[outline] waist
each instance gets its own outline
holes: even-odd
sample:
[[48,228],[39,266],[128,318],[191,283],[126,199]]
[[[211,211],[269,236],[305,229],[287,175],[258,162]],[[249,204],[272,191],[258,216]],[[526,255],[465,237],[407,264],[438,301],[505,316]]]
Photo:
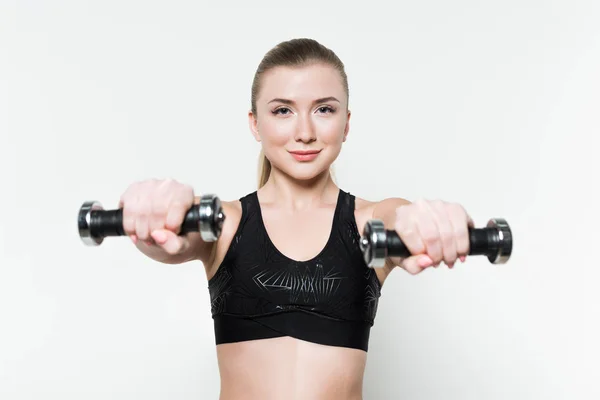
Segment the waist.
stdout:
[[287,337],[224,344],[217,347],[217,352],[221,382],[221,400],[254,399],[268,400],[273,399],[311,399],[320,400],[345,399],[361,399],[364,373],[366,362],[366,353],[360,350],[338,347],[328,347]]
[[371,325],[368,321],[352,321],[330,318],[303,310],[296,310],[292,309],[261,316],[246,317],[242,315],[218,314],[213,316],[216,345],[221,344],[282,337],[287,336],[315,344],[368,351],[368,347]]

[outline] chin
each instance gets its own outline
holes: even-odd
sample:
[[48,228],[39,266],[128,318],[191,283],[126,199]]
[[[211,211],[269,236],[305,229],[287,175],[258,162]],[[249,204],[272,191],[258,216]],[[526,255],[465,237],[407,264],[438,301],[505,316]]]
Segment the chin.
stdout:
[[307,166],[298,166],[290,168],[284,169],[284,172],[288,174],[291,177],[297,180],[308,181],[314,179],[330,170],[327,168],[305,165]]
[[322,152],[316,160],[305,162],[289,159],[292,157],[288,154],[280,155],[280,154],[272,159],[271,163],[276,168],[293,179],[301,181],[309,181],[329,172],[330,170],[330,166],[336,158],[330,156],[332,155]]

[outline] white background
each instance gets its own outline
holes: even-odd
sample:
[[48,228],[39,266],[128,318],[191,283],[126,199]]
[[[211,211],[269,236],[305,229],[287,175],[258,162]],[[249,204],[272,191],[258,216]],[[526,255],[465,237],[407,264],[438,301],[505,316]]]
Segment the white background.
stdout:
[[441,268],[413,277],[398,269],[386,282],[371,340],[364,392],[366,399],[600,399],[600,311],[598,240],[600,97],[600,1],[559,0],[357,2],[257,2],[139,1],[0,1],[0,399],[217,399],[219,383],[206,279],[200,263],[166,266],[142,257],[127,239],[112,238],[96,249],[83,246],[76,231],[76,213],[83,200],[98,200],[111,209],[130,182],[153,177],[171,177],[193,185],[199,193],[212,192],[229,201],[255,189],[258,147],[247,126],[251,79],[264,53],[281,41],[296,37],[313,37],[334,50],[345,63],[350,80],[351,133],[335,166],[339,185],[360,197],[375,200],[387,197],[434,198],[461,202],[480,227],[491,217],[506,217],[514,231],[514,256],[508,264],[494,267],[478,256],[450,271]]

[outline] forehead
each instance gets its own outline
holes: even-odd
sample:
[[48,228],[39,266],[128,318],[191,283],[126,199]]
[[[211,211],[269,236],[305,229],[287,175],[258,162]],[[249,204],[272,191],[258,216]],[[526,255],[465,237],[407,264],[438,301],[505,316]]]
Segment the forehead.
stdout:
[[327,65],[319,64],[314,64],[310,65],[297,67],[277,67],[265,72],[262,78],[259,100],[266,101],[276,97],[299,101],[305,100],[310,101],[316,98],[321,98],[330,96],[334,96],[341,100],[345,98],[345,91],[341,75],[335,68]]

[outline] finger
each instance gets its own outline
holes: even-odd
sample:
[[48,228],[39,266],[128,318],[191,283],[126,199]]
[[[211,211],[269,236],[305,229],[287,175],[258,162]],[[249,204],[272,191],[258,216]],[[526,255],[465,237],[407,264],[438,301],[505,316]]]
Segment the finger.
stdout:
[[164,229],[158,230],[152,232],[151,236],[157,245],[161,247],[166,253],[173,255],[178,254],[186,250],[189,246],[189,242],[184,238],[179,236],[175,233],[169,230]]
[[165,221],[166,215],[168,211],[168,200],[160,199],[156,199],[152,204],[151,209],[151,214],[148,219],[149,232],[154,232],[152,231],[164,229],[165,225]]
[[418,208],[415,214],[418,222],[417,227],[420,235],[425,245],[427,255],[431,258],[433,265],[438,265],[443,259],[443,252],[440,235],[437,225],[433,217],[431,209],[427,204],[427,202],[418,202]]
[[451,268],[455,263],[458,257],[455,238],[454,231],[449,214],[447,203],[440,201],[434,201],[427,204],[430,208],[432,217],[435,222],[440,235],[444,263]]
[[139,240],[146,241],[149,237],[149,213],[148,206],[140,205],[139,211],[135,218],[135,233]]
[[456,251],[463,263],[464,261],[464,257],[468,254],[470,246],[469,232],[468,230],[469,226],[472,222],[463,207],[458,204],[453,204],[449,206],[448,213],[453,228],[456,241]]
[[135,216],[137,213],[137,208],[138,206],[135,199],[123,199],[119,201],[119,206],[122,210],[122,223],[123,229],[126,234],[130,236],[135,234],[136,229]]
[[170,206],[167,212],[165,219],[164,228],[169,230],[175,233],[179,233],[181,229],[181,226],[185,217],[186,209],[181,205],[174,204]]

